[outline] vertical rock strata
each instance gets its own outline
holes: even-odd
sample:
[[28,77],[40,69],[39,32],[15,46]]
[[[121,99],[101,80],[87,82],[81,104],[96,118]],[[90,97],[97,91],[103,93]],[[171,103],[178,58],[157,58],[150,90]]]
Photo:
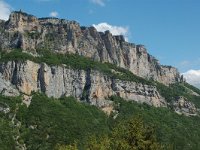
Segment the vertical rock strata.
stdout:
[[5,22],[0,20],[0,49],[6,51],[11,50],[14,48],[20,48],[24,51],[32,54],[36,54],[36,49],[47,49],[59,53],[75,53],[83,56],[88,57],[101,62],[108,62],[124,68],[129,70],[133,73],[141,77],[158,81],[167,85],[173,83],[180,81],[180,77],[179,73],[176,68],[173,67],[160,65],[158,61],[152,56],[148,54],[146,48],[142,45],[136,45],[125,41],[123,36],[114,36],[108,31],[104,32],[106,33],[99,32],[93,27],[81,27],[77,22],[54,18],[41,18],[39,19],[34,16],[21,12],[13,12],[10,16],[9,20]]
[[127,81],[122,81],[117,79],[113,79],[97,71],[91,70],[86,71],[82,70],[76,70],[64,67],[65,66],[49,66],[45,64],[38,64],[31,61],[19,62],[15,61],[11,61],[6,63],[2,63],[0,66],[0,79],[1,83],[0,90],[3,92],[10,93],[14,95],[19,95],[19,92],[24,94],[29,95],[34,91],[44,92],[48,97],[53,97],[58,98],[64,96],[73,96],[81,101],[85,101],[91,104],[99,107],[103,107],[110,106],[111,102],[107,100],[110,96],[116,95],[128,100],[143,103],[143,102],[157,107],[166,106],[166,102],[159,94],[155,86],[149,85]]

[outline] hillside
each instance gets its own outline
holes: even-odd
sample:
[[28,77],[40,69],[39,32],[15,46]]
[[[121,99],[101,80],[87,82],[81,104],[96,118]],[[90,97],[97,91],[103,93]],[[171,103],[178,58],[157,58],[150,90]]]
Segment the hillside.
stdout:
[[[0,111],[1,117],[0,128],[6,131],[0,133],[1,142],[0,145],[4,149],[67,149],[73,145],[79,149],[101,149],[101,145],[107,146],[102,149],[118,149],[120,144],[128,149],[138,144],[145,149],[198,149],[199,133],[198,125],[200,121],[199,115],[200,101],[200,90],[188,84],[179,73],[175,67],[160,65],[156,59],[148,53],[143,45],[137,45],[126,42],[122,36],[113,36],[108,30],[104,33],[99,32],[93,27],[81,27],[77,22],[54,18],[38,18],[20,11],[16,11],[10,14],[9,21],[0,21]],[[138,136],[140,141],[143,136],[143,142],[135,145],[126,141],[121,141],[125,135],[122,134],[121,130],[131,130],[132,128],[126,129],[126,124],[132,124],[132,121],[137,124],[140,119],[139,124],[145,125],[143,130],[137,126],[134,127],[141,131],[142,137]],[[107,141],[101,140],[104,136]],[[115,132],[119,127],[119,132]]]

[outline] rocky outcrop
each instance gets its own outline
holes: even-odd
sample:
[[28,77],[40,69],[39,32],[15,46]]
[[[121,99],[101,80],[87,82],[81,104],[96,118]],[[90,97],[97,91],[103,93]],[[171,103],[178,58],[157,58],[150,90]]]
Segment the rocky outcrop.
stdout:
[[142,45],[137,45],[129,43],[124,40],[123,36],[113,36],[108,30],[104,33],[99,32],[93,27],[81,27],[77,22],[73,21],[68,21],[63,19],[51,18],[41,18],[39,19],[34,16],[21,12],[13,12],[10,16],[9,20],[5,22],[0,22],[0,30],[3,32],[0,32],[0,49],[6,51],[11,50],[14,48],[20,48],[24,51],[28,52],[32,54],[37,54],[36,50],[41,49],[47,49],[59,53],[77,53],[77,54],[92,58],[92,59],[103,62],[108,62],[127,69],[139,76],[149,79],[153,79],[167,85],[175,82],[179,82],[181,78],[176,68],[165,66],[160,65],[156,59],[152,56],[148,54],[144,46]]
[[157,107],[166,106],[166,102],[165,102],[164,98],[161,97],[157,90],[155,86],[150,85],[146,85],[138,83],[126,81],[116,80],[112,83],[113,89],[115,91],[116,95],[121,97],[127,100],[132,100],[136,101],[140,103],[146,103],[150,105],[156,106]]
[[188,116],[194,116],[198,115],[198,113],[197,109],[193,103],[189,101],[185,98],[181,96],[179,97],[178,97],[176,101],[173,102],[173,107],[176,113],[181,114]]
[[14,86],[9,82],[11,81],[7,81],[2,75],[1,73],[0,75],[0,94],[8,96],[18,96],[19,95],[19,91],[14,87],[16,86]]
[[[93,70],[86,70],[88,71],[80,70],[76,70],[68,68],[63,65],[59,66],[49,66],[44,63],[40,64],[35,63],[31,61],[19,62],[21,61],[8,61],[10,62],[0,63],[0,77],[1,83],[7,83],[4,88],[9,91],[12,87],[16,87],[12,90],[18,93],[23,93],[26,95],[30,95],[34,91],[44,92],[48,97],[53,97],[58,98],[64,96],[73,96],[81,101],[85,101],[93,105],[104,108],[106,107],[109,108],[112,106],[112,102],[108,100],[111,95],[117,95],[125,99],[132,101],[136,101],[142,103],[146,103],[157,107],[166,106],[166,102],[160,95],[155,87],[151,85],[144,85],[144,84],[127,81],[122,81],[117,79],[113,79],[97,71]],[[26,102],[29,97],[28,98],[24,98]]]

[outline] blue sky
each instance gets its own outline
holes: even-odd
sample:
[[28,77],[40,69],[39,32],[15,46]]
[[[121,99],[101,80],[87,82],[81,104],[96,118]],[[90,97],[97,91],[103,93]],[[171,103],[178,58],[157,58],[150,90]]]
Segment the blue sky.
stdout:
[[[1,3],[8,4],[9,9],[16,10],[21,9],[26,12],[34,15],[38,17],[46,17],[51,15],[70,20],[75,20],[84,26],[90,26],[94,24],[105,23],[111,25],[111,29],[125,29],[119,33],[125,34],[130,42],[145,45],[149,53],[159,59],[161,64],[174,66],[178,68],[181,73],[186,72],[189,70],[197,70],[200,79],[200,6],[200,0],[0,0],[0,7],[3,7]],[[1,11],[3,9],[0,9],[0,15],[1,16],[7,13]]]

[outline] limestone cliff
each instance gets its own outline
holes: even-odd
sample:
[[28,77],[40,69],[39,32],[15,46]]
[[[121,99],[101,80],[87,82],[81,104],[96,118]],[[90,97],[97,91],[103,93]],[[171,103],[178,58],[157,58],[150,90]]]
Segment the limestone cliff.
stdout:
[[[179,73],[176,68],[168,66],[161,66],[158,62],[153,56],[149,55],[143,45],[137,45],[129,43],[124,40],[123,36],[113,36],[108,30],[104,33],[99,32],[93,27],[81,27],[77,22],[54,18],[39,18],[39,19],[34,16],[21,12],[13,12],[10,16],[9,20],[5,22],[3,21],[0,22],[0,49],[6,51],[12,50],[14,48],[20,48],[27,52],[37,56],[36,50],[41,49],[47,49],[59,53],[76,53],[93,59],[102,62],[108,62],[127,69],[139,76],[149,79],[153,79],[157,81],[161,82],[167,85],[173,83],[180,81],[180,77]],[[23,83],[23,86],[30,86]]]
[[13,94],[14,95],[18,95],[21,93],[28,95],[35,91],[43,92],[49,97],[53,97],[58,98],[64,96],[73,96],[81,101],[85,101],[93,105],[104,108],[112,106],[112,102],[106,99],[113,95],[116,95],[128,100],[133,101],[133,100],[142,103],[146,103],[158,107],[167,105],[164,99],[160,95],[155,87],[151,85],[147,85],[128,81],[123,81],[109,77],[97,71],[93,70],[76,70],[64,67],[64,65],[60,66],[49,66],[44,63],[38,64],[31,61],[19,62],[21,61],[8,61],[10,62],[0,63],[0,81],[2,81],[0,85],[0,91],[4,92],[5,95]]

